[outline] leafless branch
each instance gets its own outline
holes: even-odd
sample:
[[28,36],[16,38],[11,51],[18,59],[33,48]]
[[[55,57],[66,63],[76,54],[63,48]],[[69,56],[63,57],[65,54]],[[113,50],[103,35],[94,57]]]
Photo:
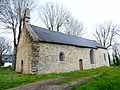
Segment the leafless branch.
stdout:
[[64,7],[61,5],[52,3],[48,2],[50,3],[46,3],[44,7],[43,5],[40,10],[40,17],[43,22],[47,28],[53,31],[54,29],[54,31],[58,31],[59,32],[60,31],[60,27],[62,27],[65,22],[70,16],[71,15],[69,11]]
[[72,35],[78,36],[82,36],[84,33],[84,27],[82,22],[80,22],[76,19],[72,17],[70,19],[69,17],[69,21],[68,19],[65,25],[66,33]]
[[[26,13],[25,15],[25,12],[28,6],[30,9],[33,9],[33,5],[32,7],[33,2],[32,1],[34,0],[1,0],[0,5],[0,23],[2,23],[3,27],[7,28],[8,30],[12,30],[14,41],[14,58],[16,55],[17,48],[17,44],[19,41],[20,35],[22,28],[23,22],[25,21],[23,21],[25,17]],[[19,28],[17,31],[17,27],[19,27]],[[18,32],[18,36],[17,37],[17,32]]]
[[94,35],[97,41],[98,42],[103,46],[107,48],[108,50],[109,48],[109,47],[113,45],[113,40],[114,42],[115,38],[119,33],[120,28],[119,25],[115,24],[112,24],[114,23],[110,21],[108,22],[104,22],[103,24],[99,24],[96,28],[96,33],[95,31]]
[[0,67],[2,63],[2,59],[11,49],[11,47],[10,42],[3,37],[0,37]]

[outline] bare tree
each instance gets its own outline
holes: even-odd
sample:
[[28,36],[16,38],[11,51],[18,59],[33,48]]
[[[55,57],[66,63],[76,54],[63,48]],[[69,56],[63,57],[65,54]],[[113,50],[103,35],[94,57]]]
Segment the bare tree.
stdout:
[[10,42],[3,37],[0,37],[0,66],[2,66],[3,61],[2,60],[5,55],[11,50],[11,47]]
[[119,56],[120,56],[120,44],[118,43],[114,43],[112,48],[113,52],[113,54],[115,54]]
[[[0,3],[0,24],[1,22],[3,26],[7,29],[12,30],[13,35],[14,39],[14,55],[13,64],[13,68],[15,71],[16,59],[15,61],[16,57],[17,47],[17,42],[19,42],[20,32],[21,34],[21,28],[24,20],[26,16],[25,15],[27,14],[25,14],[27,7],[27,6],[31,6],[32,2],[29,2],[33,0],[1,0]],[[19,25],[19,30],[17,30],[17,28]],[[17,37],[17,33],[18,31],[18,35]]]
[[46,3],[44,7],[43,5],[40,10],[40,17],[43,22],[47,28],[53,31],[58,31],[59,32],[60,31],[60,27],[62,27],[62,26],[70,16],[71,15],[69,11],[64,7],[62,5],[50,3]]
[[113,45],[113,40],[114,42],[115,38],[118,34],[120,27],[119,29],[119,25],[115,24],[112,24],[114,23],[110,21],[108,22],[104,22],[103,24],[99,24],[96,28],[96,31],[94,35],[97,41],[98,42],[103,46],[107,48],[108,50],[109,48],[109,47]]
[[120,44],[118,43],[114,43],[113,48],[112,46],[112,50],[113,62],[115,65],[119,65],[120,63]]
[[84,34],[84,30],[83,23],[78,21],[78,20],[72,17],[70,19],[69,17],[69,21],[68,19],[65,25],[66,33],[72,35],[78,36],[82,36]]

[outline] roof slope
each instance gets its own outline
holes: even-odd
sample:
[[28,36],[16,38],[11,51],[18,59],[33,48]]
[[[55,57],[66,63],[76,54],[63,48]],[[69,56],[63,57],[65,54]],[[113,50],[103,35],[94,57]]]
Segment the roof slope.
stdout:
[[90,40],[83,38],[75,36],[69,35],[54,31],[47,30],[47,29],[32,25],[30,25],[33,31],[37,36],[40,41],[48,42],[53,43],[64,44],[77,46],[84,47],[95,48],[99,48],[97,47],[103,48],[100,44],[93,40]]

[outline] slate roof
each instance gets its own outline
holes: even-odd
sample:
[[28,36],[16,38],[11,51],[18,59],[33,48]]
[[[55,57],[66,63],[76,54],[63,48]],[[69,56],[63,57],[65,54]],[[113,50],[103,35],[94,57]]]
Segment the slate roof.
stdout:
[[93,40],[90,40],[83,38],[75,36],[69,35],[54,31],[47,30],[47,29],[32,25],[30,25],[33,31],[37,36],[40,41],[51,43],[63,44],[77,46],[82,47],[95,48],[99,48],[97,47],[101,48],[105,48],[100,45],[100,44]]

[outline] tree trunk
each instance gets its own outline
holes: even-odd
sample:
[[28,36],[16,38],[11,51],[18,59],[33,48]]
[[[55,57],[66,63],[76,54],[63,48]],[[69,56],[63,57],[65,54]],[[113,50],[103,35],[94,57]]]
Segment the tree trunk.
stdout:
[[[22,19],[20,19],[19,24],[20,22],[19,29],[18,40],[18,44],[19,42],[21,31],[22,23]],[[24,21],[23,24],[25,24]]]
[[14,51],[12,64],[12,68],[15,72],[16,66],[16,60],[17,50],[17,46],[19,42],[21,32],[22,22],[22,18],[19,23],[20,23],[19,28],[19,32],[17,42],[16,41],[16,36],[15,32],[13,32],[14,34]]
[[2,60],[0,58],[0,68],[2,65]]
[[109,65],[111,65],[111,61],[109,53],[108,54]]
[[0,56],[0,68],[2,65],[2,56]]
[[57,27],[57,32],[59,32],[59,27]]
[[115,56],[116,62],[117,67],[119,64],[119,59],[117,55]]
[[115,56],[113,56],[113,60],[114,66],[116,64],[115,60]]
[[15,72],[16,66],[16,55],[17,49],[17,45],[15,43],[14,47],[14,51],[12,63],[12,68]]

